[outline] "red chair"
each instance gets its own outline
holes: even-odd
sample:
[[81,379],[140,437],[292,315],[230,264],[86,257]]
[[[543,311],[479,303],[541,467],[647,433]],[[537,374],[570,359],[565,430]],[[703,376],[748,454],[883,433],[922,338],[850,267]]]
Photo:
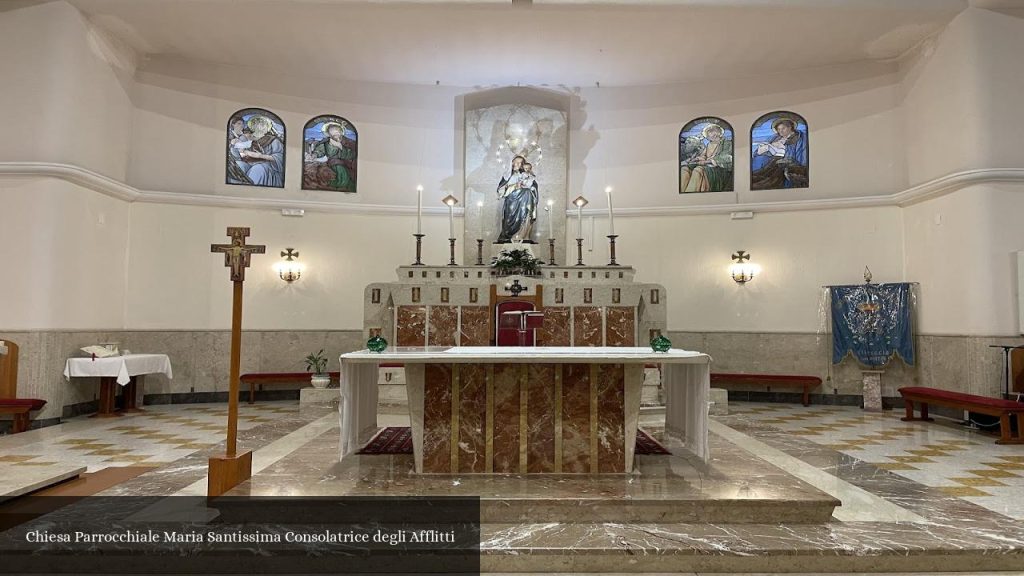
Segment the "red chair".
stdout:
[[0,414],[13,414],[12,434],[28,430],[30,419],[30,412],[42,409],[47,401],[39,399],[19,399],[16,394],[18,369],[18,346],[14,342],[6,341],[0,341],[5,351],[0,351]]

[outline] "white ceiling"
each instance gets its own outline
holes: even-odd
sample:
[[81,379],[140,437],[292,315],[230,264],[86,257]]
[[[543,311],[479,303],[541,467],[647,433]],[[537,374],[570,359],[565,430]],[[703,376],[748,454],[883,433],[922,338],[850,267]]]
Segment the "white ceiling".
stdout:
[[356,81],[464,86],[524,85],[607,86],[663,84],[708,78],[764,76],[783,71],[898,57],[946,24],[967,5],[967,0],[694,0],[597,2],[536,0],[530,5],[512,6],[510,1],[374,3],[336,0],[68,0],[97,25],[118,36],[142,54],[166,56],[289,73]]

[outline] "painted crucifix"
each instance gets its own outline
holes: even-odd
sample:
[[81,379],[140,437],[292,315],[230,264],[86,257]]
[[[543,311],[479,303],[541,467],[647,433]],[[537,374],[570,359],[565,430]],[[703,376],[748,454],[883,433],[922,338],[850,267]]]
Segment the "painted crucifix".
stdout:
[[250,264],[252,254],[263,254],[267,248],[263,245],[246,245],[245,240],[250,234],[249,227],[229,227],[226,234],[232,239],[230,244],[211,244],[211,252],[224,254],[225,267],[230,268],[230,278],[233,283],[233,298],[227,431],[226,452],[224,456],[211,457],[209,461],[208,496],[212,497],[221,495],[251,476],[251,452],[237,455],[237,434],[242,306],[245,270]]

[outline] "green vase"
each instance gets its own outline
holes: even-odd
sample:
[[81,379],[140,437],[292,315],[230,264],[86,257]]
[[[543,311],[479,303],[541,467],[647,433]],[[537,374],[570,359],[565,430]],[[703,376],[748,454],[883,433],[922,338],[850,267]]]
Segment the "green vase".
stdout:
[[371,331],[371,337],[367,342],[367,348],[370,352],[379,353],[383,352],[388,347],[388,342],[380,334],[380,329],[375,329]]
[[650,345],[654,352],[668,352],[672,345],[670,340],[659,332],[656,337],[651,340]]

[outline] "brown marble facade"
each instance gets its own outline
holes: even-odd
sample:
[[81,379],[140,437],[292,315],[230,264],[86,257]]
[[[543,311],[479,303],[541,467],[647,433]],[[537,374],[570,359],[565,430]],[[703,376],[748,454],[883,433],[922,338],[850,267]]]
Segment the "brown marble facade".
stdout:
[[488,346],[490,343],[489,324],[489,308],[486,306],[463,306],[461,309],[461,346]]
[[426,307],[422,306],[399,306],[397,312],[397,327],[396,346],[426,346],[426,320],[427,316]]
[[430,306],[429,311],[430,324],[429,331],[429,341],[428,345],[435,346],[456,346],[456,335],[458,328],[458,308],[453,306]]
[[625,450],[625,367],[621,364],[468,364],[433,364],[424,367],[424,404],[423,471],[427,473],[456,473],[605,474],[626,472]]
[[516,473],[520,471],[520,380],[526,366],[521,364],[493,364],[493,473]]
[[596,366],[597,435],[599,440],[597,443],[598,473],[620,473],[625,471],[625,459],[624,366],[620,364],[602,364]]
[[539,331],[538,335],[541,345],[546,346],[571,346],[570,329],[570,307],[544,307],[544,318],[542,327]]
[[486,435],[485,431],[487,406],[487,365],[477,364],[460,364],[459,369],[459,408],[458,471],[469,473],[486,473]]
[[605,338],[606,346],[623,347],[631,347],[636,345],[635,332],[635,324],[634,309],[630,307],[608,307],[606,310],[606,333]]
[[452,364],[426,364],[424,378],[424,420],[423,457],[423,471],[431,473],[451,473],[452,396]]
[[528,396],[527,407],[527,472],[532,473],[550,473],[555,471],[555,375],[561,366],[554,364],[532,364],[527,367]]
[[562,473],[587,473],[591,471],[590,462],[590,441],[591,437],[590,420],[590,364],[564,364],[563,368],[562,389]]
[[597,307],[574,307],[573,323],[574,345],[579,346],[593,347],[602,346],[602,316],[601,309]]

